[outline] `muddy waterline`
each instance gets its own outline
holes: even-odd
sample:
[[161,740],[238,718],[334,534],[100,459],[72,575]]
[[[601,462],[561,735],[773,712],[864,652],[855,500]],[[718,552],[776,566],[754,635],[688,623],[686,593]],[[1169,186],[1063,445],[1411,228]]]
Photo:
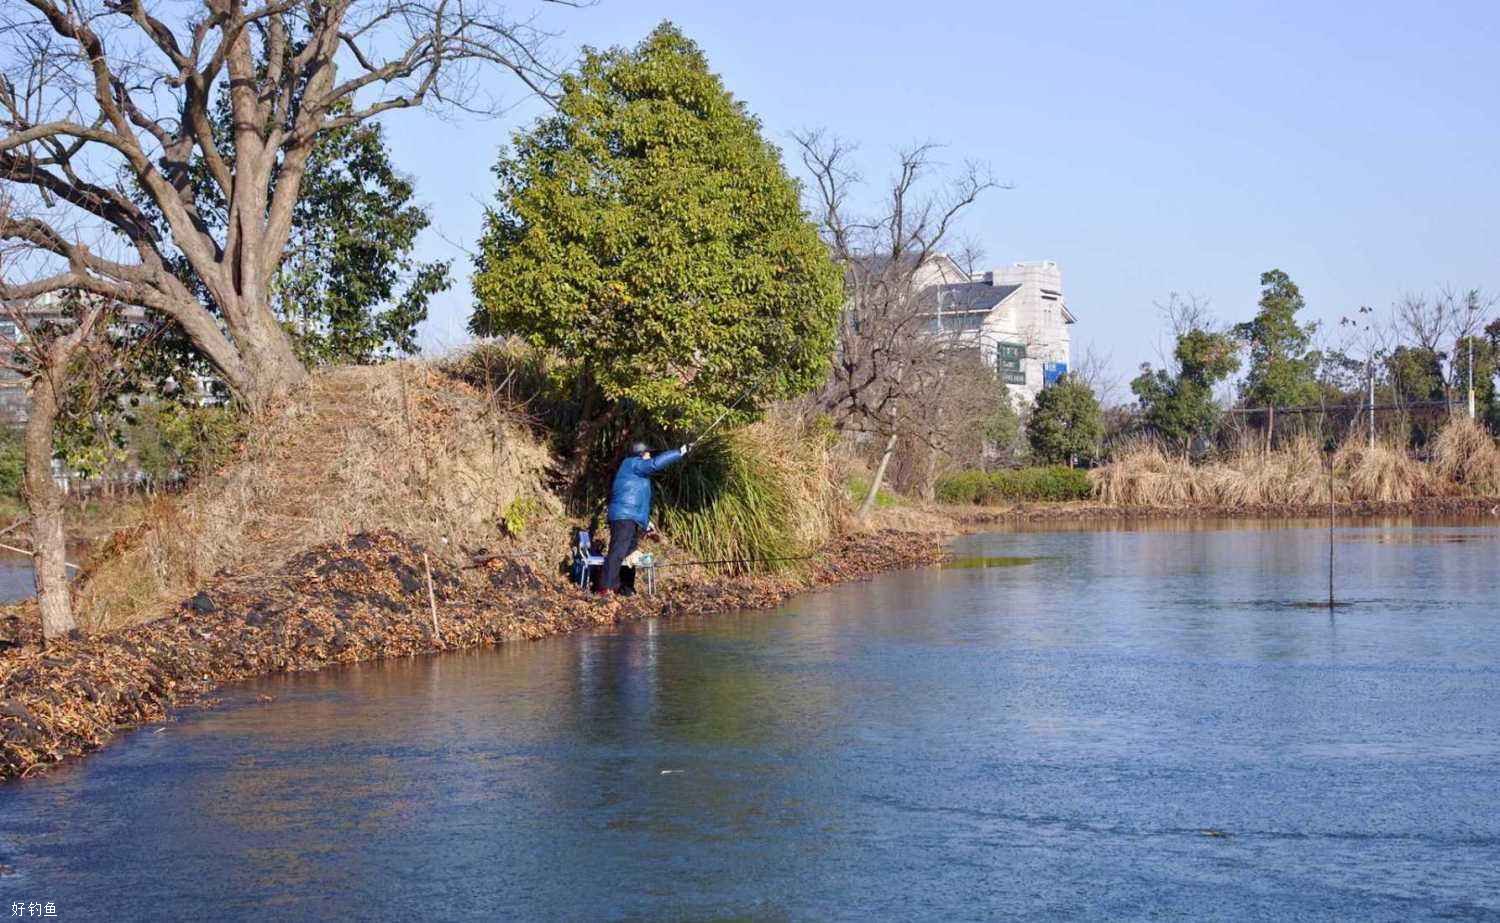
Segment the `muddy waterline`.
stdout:
[[998,916],[1414,919],[1500,916],[1500,528],[1466,524],[1341,527],[1336,534],[1337,590],[1346,607],[1317,609],[1327,590],[1327,535],[1323,528],[1193,524],[1191,529],[1034,532],[967,537],[954,550],[975,566],[925,569],[805,596],[779,609],[457,654],[270,679],[228,690],[225,707],[138,732],[89,759],[0,791],[0,901],[53,901],[63,919],[312,919],[405,916],[426,919],[980,919]]

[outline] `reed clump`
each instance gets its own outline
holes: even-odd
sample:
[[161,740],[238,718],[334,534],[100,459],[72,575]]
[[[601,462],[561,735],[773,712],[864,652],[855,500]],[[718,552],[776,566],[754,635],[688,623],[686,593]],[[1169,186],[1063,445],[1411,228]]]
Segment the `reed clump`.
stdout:
[[1166,452],[1156,441],[1138,440],[1117,450],[1109,463],[1090,471],[1097,498],[1108,504],[1126,507],[1177,508],[1189,505],[1195,499],[1194,468],[1185,458]]
[[1337,480],[1346,490],[1348,499],[1356,501],[1389,502],[1408,502],[1415,499],[1436,494],[1434,473],[1426,466],[1412,458],[1404,448],[1379,441],[1372,448],[1364,439],[1354,439],[1344,443],[1335,455],[1334,463]]
[[1444,427],[1434,442],[1432,467],[1435,474],[1462,492],[1479,495],[1500,495],[1500,450],[1495,439],[1482,427],[1468,418],[1457,418]]
[[1327,457],[1314,437],[1302,436],[1270,452],[1251,446],[1199,464],[1169,452],[1150,440],[1139,441],[1116,452],[1109,463],[1090,472],[1097,500],[1121,507],[1168,509],[1211,507],[1233,510],[1311,506],[1334,502],[1402,503],[1433,496],[1500,496],[1500,450],[1488,432],[1465,418],[1450,421],[1437,438],[1430,464],[1416,460],[1403,446],[1383,441],[1371,447],[1364,436],[1355,435],[1338,447],[1332,459],[1331,483]]
[[790,422],[768,419],[710,439],[693,450],[690,464],[675,465],[661,476],[657,514],[672,544],[696,560],[765,562],[756,566],[757,572],[784,569],[825,544],[834,531],[839,513],[839,491],[827,439]]

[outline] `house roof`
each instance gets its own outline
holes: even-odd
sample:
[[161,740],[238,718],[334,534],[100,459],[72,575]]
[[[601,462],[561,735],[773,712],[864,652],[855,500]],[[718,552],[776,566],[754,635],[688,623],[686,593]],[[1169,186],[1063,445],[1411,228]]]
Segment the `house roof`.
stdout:
[[1021,287],[1017,284],[1003,285],[994,285],[983,282],[947,284],[941,287],[941,306],[944,311],[976,311],[993,309]]

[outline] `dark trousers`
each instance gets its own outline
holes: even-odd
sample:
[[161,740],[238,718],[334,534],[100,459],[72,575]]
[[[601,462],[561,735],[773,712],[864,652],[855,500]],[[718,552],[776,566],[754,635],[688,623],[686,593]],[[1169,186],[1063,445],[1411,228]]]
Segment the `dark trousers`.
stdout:
[[620,576],[621,562],[637,547],[643,527],[635,520],[609,520],[610,538],[600,588],[616,592],[620,587]]

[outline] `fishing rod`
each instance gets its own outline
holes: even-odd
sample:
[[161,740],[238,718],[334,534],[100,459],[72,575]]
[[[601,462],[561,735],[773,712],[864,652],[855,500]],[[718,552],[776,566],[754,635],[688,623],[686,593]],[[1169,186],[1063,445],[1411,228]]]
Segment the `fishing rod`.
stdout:
[[728,416],[733,410],[737,408],[754,389],[754,385],[748,388],[730,405],[706,428],[687,444],[689,448],[694,447],[716,429]]
[[686,445],[690,448],[694,447],[711,433],[754,391],[767,379],[773,374],[775,370],[767,370],[766,374],[757,379],[741,393],[739,397],[731,404],[706,428]]

